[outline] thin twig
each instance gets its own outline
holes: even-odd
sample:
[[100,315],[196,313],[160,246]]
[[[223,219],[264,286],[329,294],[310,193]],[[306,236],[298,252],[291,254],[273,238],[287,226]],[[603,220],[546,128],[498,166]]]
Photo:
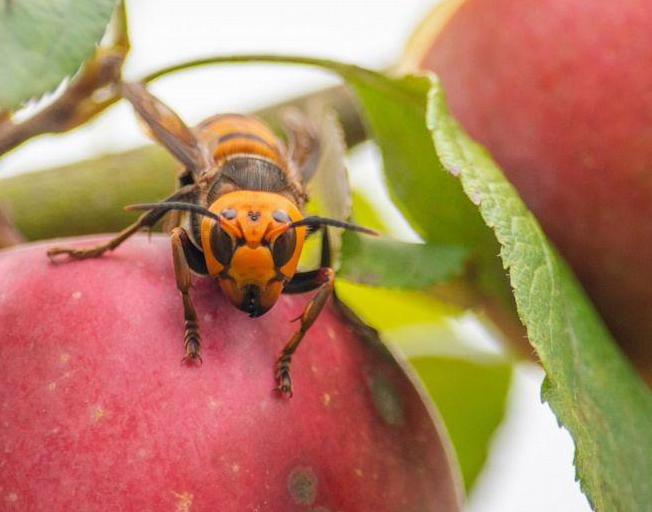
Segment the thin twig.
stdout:
[[119,99],[115,94],[107,90],[108,95],[99,101],[94,99],[97,91],[103,87],[111,87],[119,79],[121,65],[124,57],[121,53],[99,48],[94,58],[86,64],[85,68],[80,74],[66,89],[63,94],[45,108],[24,121],[17,123],[8,117],[0,125],[0,154],[4,154],[31,138],[46,133],[57,133],[64,132],[81,125]]
[[0,111],[0,156],[33,137],[43,134],[64,132],[83,124],[119,99],[116,84],[120,81],[122,65],[129,49],[124,3],[120,2],[107,29],[108,43],[98,48],[93,56],[73,79],[61,95],[49,105],[22,122],[15,122],[7,111]]

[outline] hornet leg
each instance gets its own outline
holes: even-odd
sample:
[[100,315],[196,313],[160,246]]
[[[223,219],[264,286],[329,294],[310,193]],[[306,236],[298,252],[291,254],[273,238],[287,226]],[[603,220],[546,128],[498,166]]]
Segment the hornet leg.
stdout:
[[299,329],[284,347],[276,364],[277,389],[290,397],[292,396],[292,386],[290,374],[290,368],[291,358],[306,333],[322,311],[334,289],[334,272],[330,267],[330,245],[327,230],[324,226],[323,230],[321,262],[322,267],[313,271],[297,273],[282,292],[289,294],[302,293],[318,288],[318,292],[306,306],[300,318],[301,324]]
[[[139,217],[137,221],[132,224],[121,231],[118,235],[106,242],[92,247],[79,249],[62,247],[56,247],[50,248],[47,252],[48,257],[54,262],[55,256],[62,254],[68,255],[72,259],[83,259],[97,257],[101,256],[106,251],[115,249],[123,242],[142,228],[151,228],[164,216],[166,212],[154,211],[148,211]],[[181,188],[161,202],[177,201],[190,195],[194,190],[194,186]]]
[[178,227],[173,229],[171,237],[174,267],[177,287],[181,294],[184,309],[185,329],[184,341],[186,353],[182,360],[192,362],[196,361],[203,362],[199,352],[201,339],[199,334],[199,330],[197,314],[193,303],[189,293],[191,286],[191,273],[184,249],[190,249],[191,242],[187,234],[183,228]]

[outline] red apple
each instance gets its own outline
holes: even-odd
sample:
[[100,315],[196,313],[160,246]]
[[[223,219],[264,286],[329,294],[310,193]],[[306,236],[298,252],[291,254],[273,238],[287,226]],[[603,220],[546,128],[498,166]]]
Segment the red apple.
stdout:
[[294,398],[288,399],[274,391],[274,361],[296,325],[289,322],[303,309],[309,296],[285,297],[265,316],[254,320],[234,308],[209,280],[197,280],[194,294],[203,336],[203,366],[181,364],[184,325],[181,303],[174,281],[169,243],[163,236],[133,238],[113,253],[99,259],[52,264],[45,258],[45,244],[26,245],[0,254],[0,509],[27,511],[272,511],[332,512],[343,511],[460,511],[458,478],[449,451],[419,393],[386,349],[375,340],[365,339],[329,305],[298,349],[293,361]]
[[580,279],[618,341],[640,369],[652,376],[652,313],[652,91],[652,2],[635,0],[468,0],[448,2],[431,16],[417,32],[407,53],[410,61],[439,74],[452,112],[468,132],[489,149]]

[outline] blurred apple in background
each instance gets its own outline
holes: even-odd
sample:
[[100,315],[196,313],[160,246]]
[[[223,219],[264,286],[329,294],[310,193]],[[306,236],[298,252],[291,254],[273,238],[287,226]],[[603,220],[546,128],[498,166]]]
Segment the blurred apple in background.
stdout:
[[442,81],[451,110],[470,134],[489,149],[550,237],[573,268],[619,343],[649,381],[652,376],[652,313],[652,182],[652,3],[641,0],[451,0],[438,6],[416,31],[406,53],[405,66],[434,70]]

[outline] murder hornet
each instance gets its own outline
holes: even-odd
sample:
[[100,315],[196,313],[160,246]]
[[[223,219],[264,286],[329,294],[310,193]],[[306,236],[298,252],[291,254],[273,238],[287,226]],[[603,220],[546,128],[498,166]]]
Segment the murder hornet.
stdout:
[[[305,189],[306,183],[315,171],[319,160],[319,140],[306,120],[297,115],[286,118],[287,148],[262,121],[252,116],[229,114],[214,115],[191,129],[170,109],[138,83],[122,83],[122,96],[129,100],[152,136],[182,164],[176,191],[158,203],[130,205],[126,209],[146,211],[136,221],[105,243],[89,248],[52,248],[47,252],[50,259],[62,254],[74,259],[96,257],[116,248],[137,231],[151,228],[169,212],[174,211],[171,241],[176,284],[181,295],[185,320],[185,361],[201,361],[198,318],[190,295],[191,273],[216,280],[223,292],[236,307],[254,317],[264,314],[275,304],[281,293],[293,294],[317,290],[300,317],[300,327],[283,348],[275,366],[278,391],[291,397],[290,361],[299,344],[324,307],[334,288],[334,272],[332,268],[327,225],[372,234],[376,232],[343,221],[315,216],[304,216],[302,210],[308,198]],[[296,272],[306,235],[320,228],[322,233],[321,265],[318,269],[306,272]]]

